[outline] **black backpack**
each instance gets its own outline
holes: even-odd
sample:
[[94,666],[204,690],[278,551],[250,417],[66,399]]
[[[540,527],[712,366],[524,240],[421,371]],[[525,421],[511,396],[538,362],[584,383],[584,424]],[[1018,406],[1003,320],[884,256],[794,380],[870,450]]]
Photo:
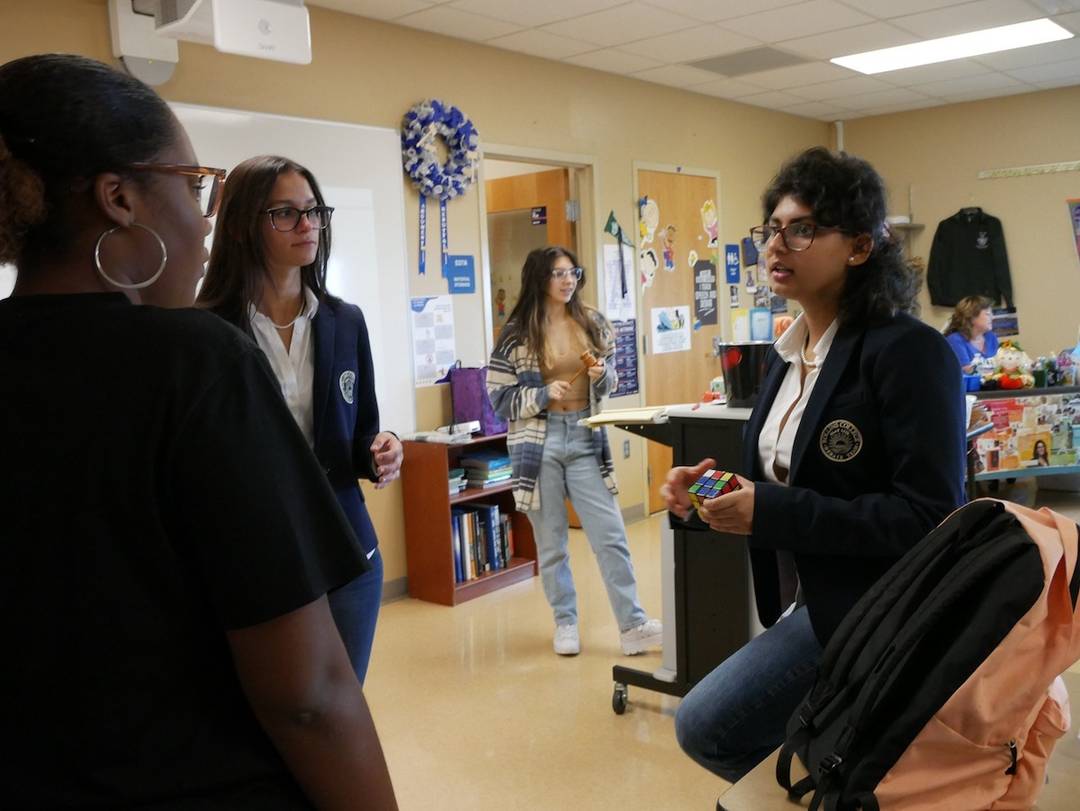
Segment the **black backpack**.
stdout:
[[[956,511],[889,570],[854,606],[825,647],[816,684],[790,720],[777,765],[777,781],[795,799],[814,791],[810,809],[878,811],[874,789],[932,717],[1032,607],[1044,589],[1044,567],[1040,550],[1018,521],[1000,502],[980,499]],[[797,755],[810,774],[792,785],[791,760]],[[1014,742],[1009,753],[1002,752],[1006,773],[1015,773],[1017,754]],[[1080,578],[1073,576],[1070,591],[1075,607]]]

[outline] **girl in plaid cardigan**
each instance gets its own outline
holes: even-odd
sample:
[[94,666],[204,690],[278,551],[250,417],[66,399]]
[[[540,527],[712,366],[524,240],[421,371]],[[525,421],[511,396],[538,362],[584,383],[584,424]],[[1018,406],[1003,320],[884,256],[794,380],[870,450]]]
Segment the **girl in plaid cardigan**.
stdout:
[[[611,328],[604,316],[583,304],[578,294],[585,283],[584,272],[573,253],[562,247],[551,247],[533,250],[524,262],[520,295],[490,359],[487,386],[495,410],[509,421],[508,447],[517,484],[514,491],[517,508],[529,517],[535,533],[542,583],[555,617],[554,652],[572,656],[580,651],[576,597],[568,556],[568,519],[564,498],[571,498],[597,560],[620,630],[622,651],[629,656],[659,645],[662,631],[659,621],[648,618],[638,602],[636,584],[622,518],[617,504],[611,452],[605,431],[578,424],[597,409],[600,401],[618,383],[615,368],[607,363],[615,354]],[[582,372],[584,351],[595,356],[596,363]]]

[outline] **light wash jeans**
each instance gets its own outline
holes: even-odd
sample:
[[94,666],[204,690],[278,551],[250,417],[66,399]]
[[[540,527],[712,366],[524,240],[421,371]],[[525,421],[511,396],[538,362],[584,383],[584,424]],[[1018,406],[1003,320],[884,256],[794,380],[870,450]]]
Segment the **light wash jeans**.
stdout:
[[807,610],[804,605],[756,637],[715,668],[684,697],[676,713],[675,725],[678,742],[685,752],[699,764],[730,782],[736,782],[770,754],[785,740],[787,722],[814,684],[822,651],[810,624]]
[[588,410],[568,413],[548,412],[546,435],[539,478],[540,508],[526,513],[533,527],[543,587],[557,625],[577,624],[576,594],[568,557],[568,517],[564,500],[569,495],[598,562],[609,600],[621,632],[640,625],[648,619],[638,602],[636,582],[622,518],[615,498],[604,483],[592,441],[591,429],[576,424],[589,415]]

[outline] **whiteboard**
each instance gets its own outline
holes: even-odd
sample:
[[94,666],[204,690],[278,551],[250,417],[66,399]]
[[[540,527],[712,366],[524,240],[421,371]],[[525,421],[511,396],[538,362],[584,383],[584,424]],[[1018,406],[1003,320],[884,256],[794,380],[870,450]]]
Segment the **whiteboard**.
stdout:
[[332,253],[328,267],[327,286],[331,293],[362,308],[370,335],[382,428],[408,434],[417,430],[412,363],[403,185],[399,134],[397,130],[175,103],[169,104],[188,133],[200,164],[230,170],[242,160],[261,154],[279,154],[309,168],[319,182],[327,204],[334,207]]

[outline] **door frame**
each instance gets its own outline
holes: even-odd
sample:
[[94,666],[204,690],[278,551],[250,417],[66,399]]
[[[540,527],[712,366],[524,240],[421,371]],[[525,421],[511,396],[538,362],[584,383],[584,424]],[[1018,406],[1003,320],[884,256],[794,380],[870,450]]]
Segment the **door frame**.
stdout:
[[[724,227],[721,191],[721,175],[720,170],[636,160],[632,162],[633,184],[634,216],[632,231],[634,238],[634,283],[639,286],[637,228],[638,201],[640,197],[639,175],[641,171],[651,171],[711,178],[714,182],[714,200],[717,210],[719,239],[723,240]],[[646,366],[644,362],[644,342],[647,331],[641,327],[649,325],[649,321],[643,318],[645,312],[644,291],[639,289],[636,299],[637,320],[639,327],[638,350],[639,405],[646,405],[648,380]],[[718,316],[721,334],[727,340],[730,336],[730,319],[728,298],[721,294],[727,286],[720,281],[723,268],[717,266],[717,294]],[[645,451],[641,456],[641,479],[644,485],[645,499],[644,510],[649,515],[649,455]],[[721,241],[721,254],[724,249]]]
[[[577,227],[578,242],[577,251],[583,257],[593,257],[593,267],[602,270],[601,245],[596,230],[600,215],[598,208],[598,177],[597,158],[592,155],[501,144],[483,143],[481,147],[478,165],[478,216],[480,231],[481,271],[481,290],[483,299],[485,356],[489,357],[494,348],[493,337],[494,326],[492,312],[491,267],[488,241],[486,192],[483,168],[485,159],[529,162],[537,164],[539,172],[545,167],[556,168],[570,168],[578,170],[577,189],[580,212]],[[604,312],[604,302],[600,287],[596,285],[598,298],[597,307]]]

